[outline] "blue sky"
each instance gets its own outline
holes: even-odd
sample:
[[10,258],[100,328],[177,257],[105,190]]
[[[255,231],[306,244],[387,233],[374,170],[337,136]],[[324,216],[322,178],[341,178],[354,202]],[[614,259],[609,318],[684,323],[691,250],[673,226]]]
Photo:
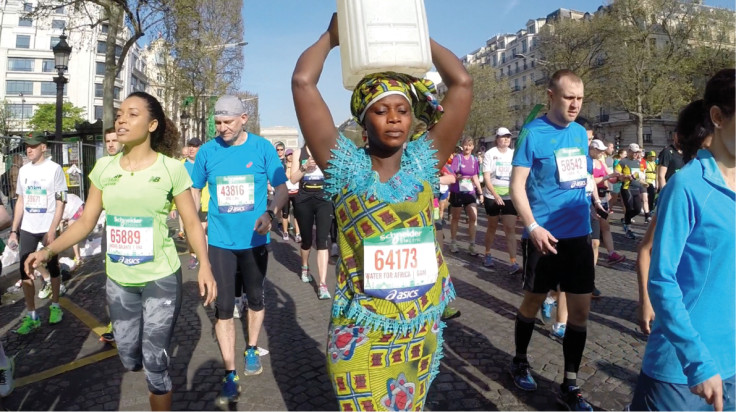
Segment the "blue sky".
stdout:
[[[243,14],[244,26],[244,40],[250,43],[244,48],[245,64],[239,88],[259,94],[261,127],[284,126],[298,127],[290,89],[290,78],[299,55],[325,31],[331,15],[336,9],[336,0],[244,0]],[[430,36],[460,57],[484,45],[487,39],[499,33],[514,33],[524,27],[529,19],[543,17],[560,7],[592,12],[609,0],[425,0]],[[319,85],[320,90],[338,124],[350,117],[349,108],[350,93],[342,87],[339,48],[334,48],[328,57]],[[706,0],[705,4],[712,6],[734,8],[734,0]]]

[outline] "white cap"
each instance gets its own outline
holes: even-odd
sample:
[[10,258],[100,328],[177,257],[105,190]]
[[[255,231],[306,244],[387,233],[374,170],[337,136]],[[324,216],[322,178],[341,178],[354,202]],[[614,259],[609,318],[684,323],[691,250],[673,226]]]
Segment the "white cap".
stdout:
[[641,150],[639,145],[635,143],[631,143],[628,147],[628,150],[632,152],[640,152]]
[[503,136],[511,135],[512,133],[507,128],[503,127],[499,127],[496,132],[496,137]]
[[599,150],[604,151],[607,149],[606,146],[601,140],[597,139],[593,139],[590,145],[593,148]]

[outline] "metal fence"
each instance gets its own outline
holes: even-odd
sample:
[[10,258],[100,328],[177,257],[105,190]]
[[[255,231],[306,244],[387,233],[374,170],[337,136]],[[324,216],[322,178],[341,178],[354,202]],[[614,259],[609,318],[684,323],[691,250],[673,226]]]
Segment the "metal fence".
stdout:
[[[104,148],[102,142],[88,142],[80,140],[75,141],[63,142],[49,140],[47,144],[48,148],[47,154],[52,160],[60,165],[64,171],[69,192],[75,194],[85,201],[89,189],[88,177],[98,157],[102,156]],[[0,161],[0,188],[3,204],[9,205],[9,212],[13,212],[16,198],[15,191],[16,183],[13,178],[18,168],[27,162],[25,145],[20,137],[6,137],[0,136],[0,151],[2,155]]]

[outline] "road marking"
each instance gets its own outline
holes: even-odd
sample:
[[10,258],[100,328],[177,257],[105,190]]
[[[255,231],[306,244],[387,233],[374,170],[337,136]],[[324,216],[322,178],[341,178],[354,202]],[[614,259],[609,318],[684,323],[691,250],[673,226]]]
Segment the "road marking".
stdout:
[[[46,370],[30,375],[15,379],[15,387],[20,387],[43,380],[92,364],[117,355],[119,352],[114,348],[101,352]],[[89,312],[76,304],[66,297],[59,297],[59,304],[63,309],[69,312],[81,321],[95,333],[99,336],[106,331],[107,326],[103,324]]]
[[69,299],[65,297],[59,297],[59,305],[64,309],[71,313],[87,326],[100,337],[106,331],[107,325],[102,324],[101,322],[90,313],[81,307],[74,303]]
[[117,355],[117,349],[111,349],[81,359],[75,360],[69,363],[37,373],[19,378],[15,380],[15,387],[17,388],[56,376],[84,366],[86,366]]

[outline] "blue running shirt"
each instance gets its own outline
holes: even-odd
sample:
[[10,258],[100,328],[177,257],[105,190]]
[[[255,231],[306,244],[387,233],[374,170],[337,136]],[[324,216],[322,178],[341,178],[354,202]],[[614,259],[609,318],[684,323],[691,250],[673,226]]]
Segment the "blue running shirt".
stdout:
[[[590,216],[590,201],[586,195],[587,174],[592,172],[592,160],[588,157],[587,135],[585,129],[577,123],[571,123],[564,128],[550,122],[545,115],[525,125],[520,134],[514,154],[512,165],[531,168],[526,184],[527,197],[536,222],[547,230],[557,239],[563,239],[584,236],[591,233]],[[526,229],[522,237],[529,237]]]
[[286,182],[285,171],[273,145],[261,136],[249,133],[247,139],[243,144],[236,146],[227,145],[220,136],[203,145],[197,154],[192,175],[193,187],[201,189],[208,183],[210,190],[210,197],[208,213],[208,244],[218,247],[233,250],[243,250],[269,243],[269,235],[259,235],[254,229],[256,220],[267,210],[267,182],[276,187]]

